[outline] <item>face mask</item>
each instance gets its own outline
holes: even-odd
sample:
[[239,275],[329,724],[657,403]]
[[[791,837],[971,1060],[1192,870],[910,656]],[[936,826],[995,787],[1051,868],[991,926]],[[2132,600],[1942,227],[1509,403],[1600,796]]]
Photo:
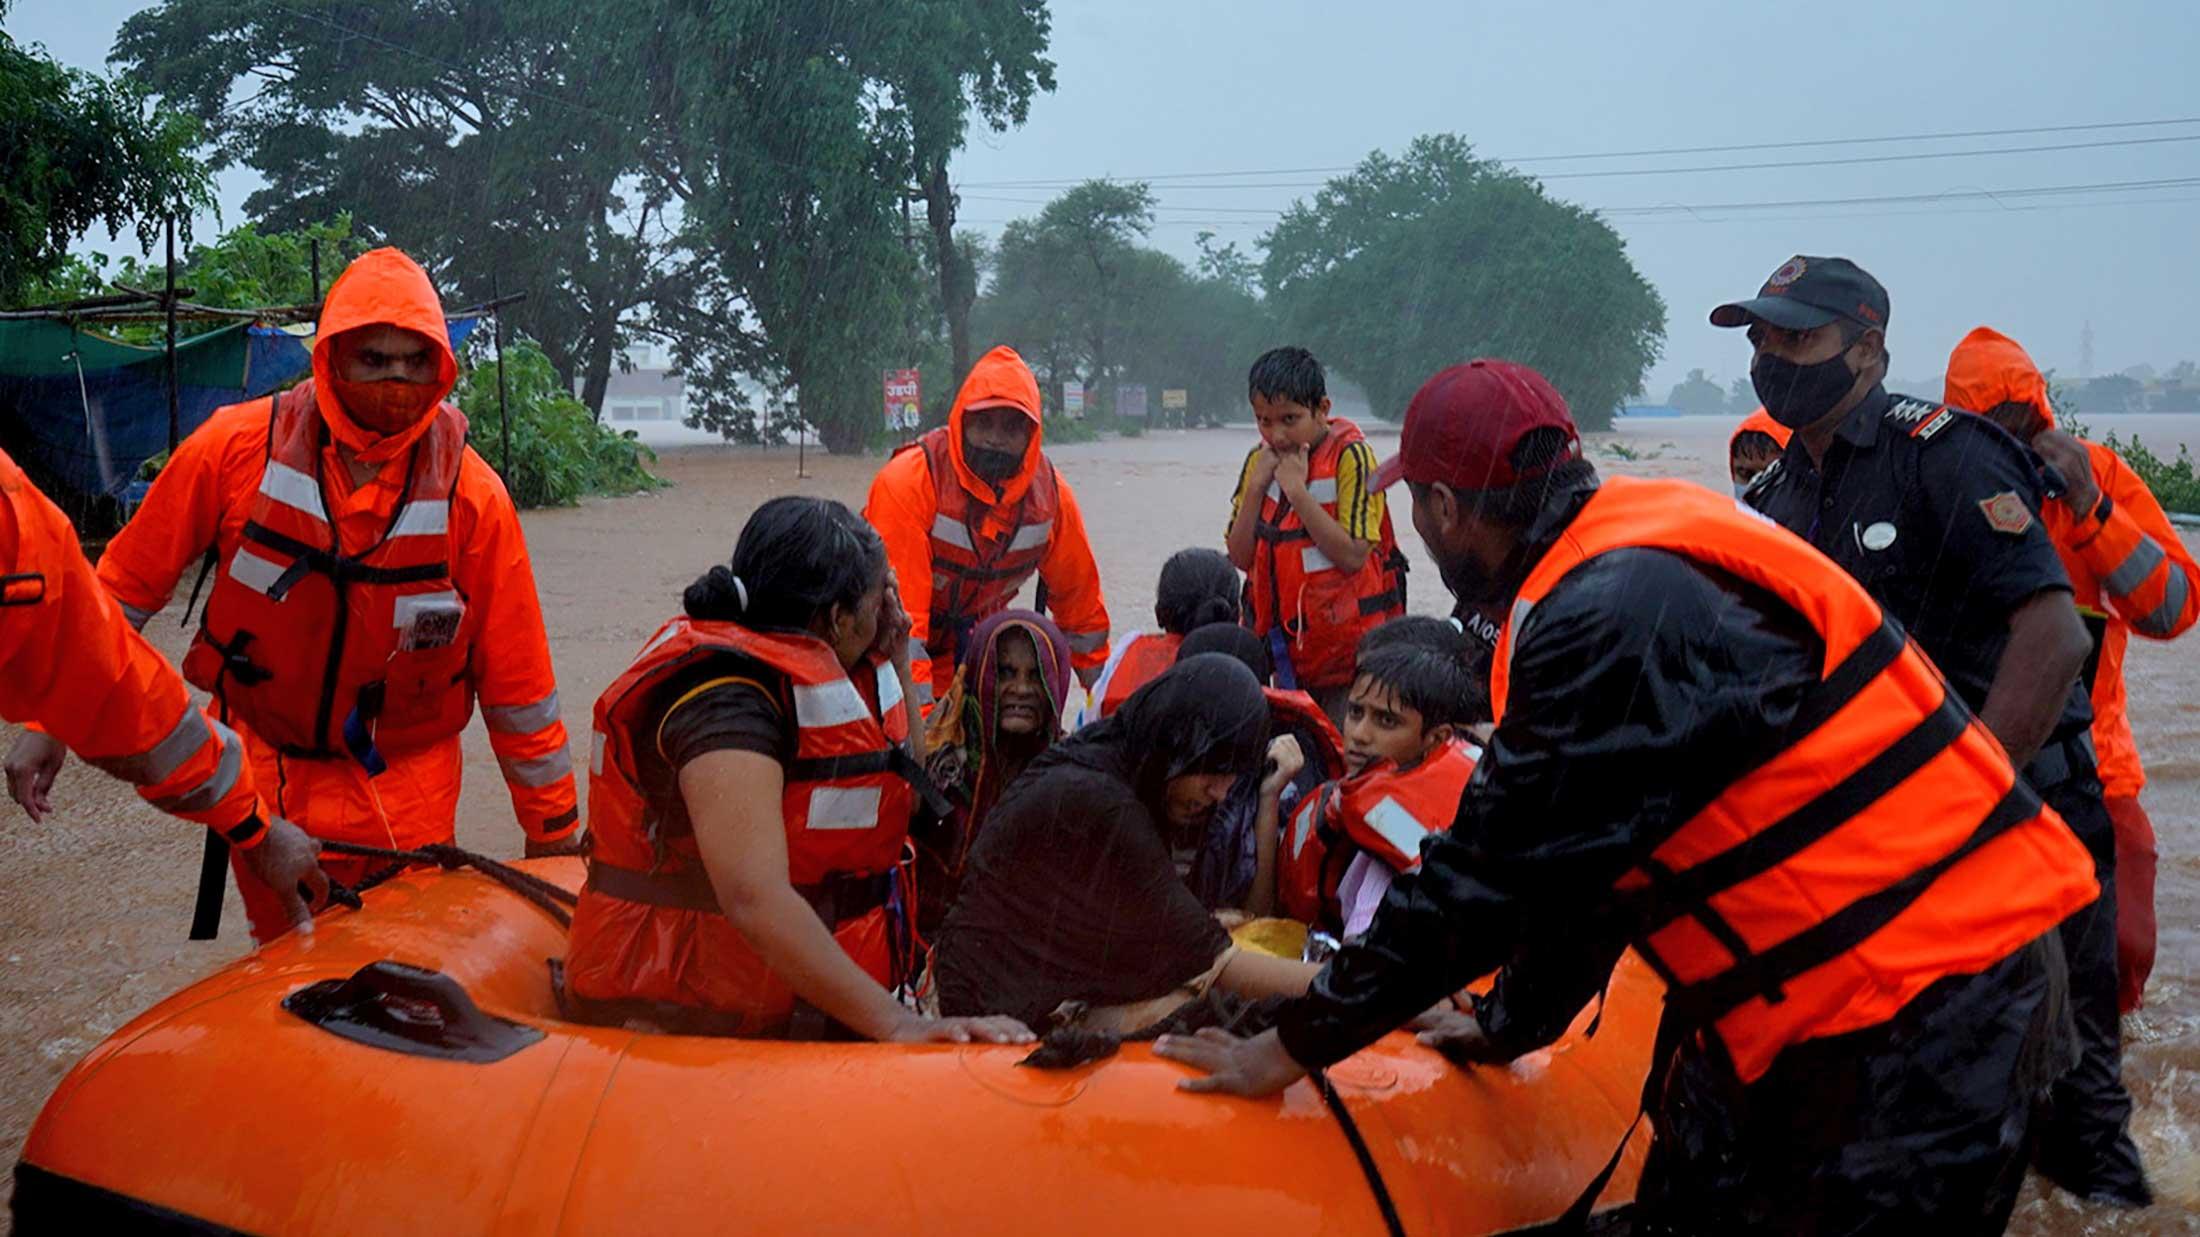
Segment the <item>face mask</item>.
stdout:
[[1752,387],[1769,415],[1778,423],[1792,429],[1805,427],[1824,417],[1854,387],[1857,374],[1847,365],[1846,351],[1815,364],[1801,365],[1770,354],[1760,354],[1751,365]]
[[435,385],[392,380],[357,382],[336,378],[333,382],[337,399],[345,413],[362,428],[378,434],[395,434],[415,424],[437,404],[438,394]]
[[1023,452],[1009,452],[980,447],[965,442],[963,453],[965,462],[971,470],[982,479],[995,484],[1015,476],[1023,461]]

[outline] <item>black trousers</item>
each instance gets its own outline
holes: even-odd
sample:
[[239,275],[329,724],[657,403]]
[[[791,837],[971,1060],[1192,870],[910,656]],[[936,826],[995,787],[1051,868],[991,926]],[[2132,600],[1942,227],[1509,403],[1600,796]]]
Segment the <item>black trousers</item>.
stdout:
[[1642,1237],[1702,1234],[1859,1235],[1962,1237],[2003,1232],[2027,1168],[2031,1107],[2071,1056],[2060,942],[2052,933],[1980,974],[1945,979],[1919,995],[1886,1024],[1790,1046],[1754,1083],[1742,1084],[1716,1043],[1685,1045],[1655,1111],[1656,1133],[1638,1192],[1634,1232]]
[[2077,1196],[2143,1205],[2152,1198],[2138,1152],[2127,1131],[2133,1103],[2122,1081],[2117,980],[2115,864],[2114,833],[2088,743],[2081,738],[2044,753],[2026,771],[2027,779],[2067,822],[2092,855],[2102,896],[2061,924],[2060,934],[2069,966],[2071,1001],[2080,1050],[2077,1064],[2055,1084],[2037,1117],[2037,1166],[2044,1175]]

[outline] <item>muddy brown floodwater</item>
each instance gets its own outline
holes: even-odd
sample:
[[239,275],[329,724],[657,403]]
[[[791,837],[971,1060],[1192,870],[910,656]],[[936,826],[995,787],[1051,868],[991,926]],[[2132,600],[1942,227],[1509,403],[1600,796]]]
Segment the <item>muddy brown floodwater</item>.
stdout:
[[[10,803],[0,806],[0,1148],[17,1149],[45,1098],[77,1057],[140,1010],[249,948],[233,892],[217,942],[185,942],[200,840],[192,829],[150,812],[120,786],[72,761],[55,790],[58,815],[34,826]],[[807,478],[797,478],[795,452],[697,448],[664,455],[659,470],[677,484],[662,492],[525,516],[575,754],[585,756],[591,704],[701,569],[727,556],[744,518],[764,498],[789,491],[833,496],[858,506],[879,460],[810,456]],[[2151,778],[2144,799],[2161,833],[2160,956],[2146,1009],[2126,1021],[2125,1075],[2138,1103],[2134,1129],[2161,1200],[2150,1213],[2121,1214],[2080,1207],[2066,1196],[2029,1186],[2012,1232],[2030,1235],[2200,1233],[2200,873],[2200,658],[2187,646],[2134,641],[2129,663],[2132,715]],[[1153,582],[1167,554],[1189,544],[1220,544],[1230,488],[1251,430],[1182,431],[1054,449],[1053,456],[1080,496],[1118,631],[1151,625]],[[1682,477],[1724,487],[1724,425],[1686,419],[1633,423],[1593,439],[1590,453],[1609,472]],[[466,734],[467,780],[458,821],[460,843],[500,855],[517,854],[521,840],[479,723]],[[1415,567],[1410,583],[1414,611],[1445,613],[1448,602],[1401,509],[1396,524]],[[148,633],[173,655],[183,643],[175,611],[156,619]],[[1377,433],[1378,452],[1395,449],[1395,434]],[[241,1130],[208,1130],[208,1138],[253,1136]]]

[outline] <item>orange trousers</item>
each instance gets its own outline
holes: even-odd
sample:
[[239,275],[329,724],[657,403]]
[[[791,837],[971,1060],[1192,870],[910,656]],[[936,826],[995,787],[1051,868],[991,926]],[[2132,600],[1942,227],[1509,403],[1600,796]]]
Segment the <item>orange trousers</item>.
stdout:
[[2136,797],[2107,797],[2104,802],[2114,828],[2116,854],[2118,1010],[2126,1014],[2142,1007],[2145,988],[2156,957],[2157,936],[2154,900],[2157,862],[2156,836],[2151,821]]
[[[387,770],[370,780],[361,766],[351,759],[307,760],[282,756],[240,724],[256,783],[276,813],[316,838],[398,849],[452,841],[464,758],[457,736],[424,748],[387,756]],[[230,863],[257,942],[265,944],[292,927],[271,890],[243,866],[234,851]],[[349,886],[387,863],[383,860],[329,856],[322,861],[331,878]]]

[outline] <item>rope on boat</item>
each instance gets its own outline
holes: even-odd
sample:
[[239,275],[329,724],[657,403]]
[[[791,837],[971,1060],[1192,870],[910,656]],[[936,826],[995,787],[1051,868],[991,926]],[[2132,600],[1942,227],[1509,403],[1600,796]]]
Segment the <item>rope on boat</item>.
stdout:
[[370,874],[353,887],[345,888],[332,883],[332,899],[356,908],[359,894],[388,881],[411,866],[437,866],[449,871],[469,866],[537,906],[563,927],[570,927],[571,917],[568,908],[577,903],[577,895],[556,884],[476,852],[469,851],[452,844],[435,843],[410,850],[388,848],[345,842],[321,841],[323,853],[391,861],[389,865]]
[[1390,1237],[1405,1237],[1405,1230],[1392,1197],[1371,1152],[1347,1106],[1322,1069],[1310,1070],[1310,1077],[1323,1101],[1338,1123],[1368,1183]]

